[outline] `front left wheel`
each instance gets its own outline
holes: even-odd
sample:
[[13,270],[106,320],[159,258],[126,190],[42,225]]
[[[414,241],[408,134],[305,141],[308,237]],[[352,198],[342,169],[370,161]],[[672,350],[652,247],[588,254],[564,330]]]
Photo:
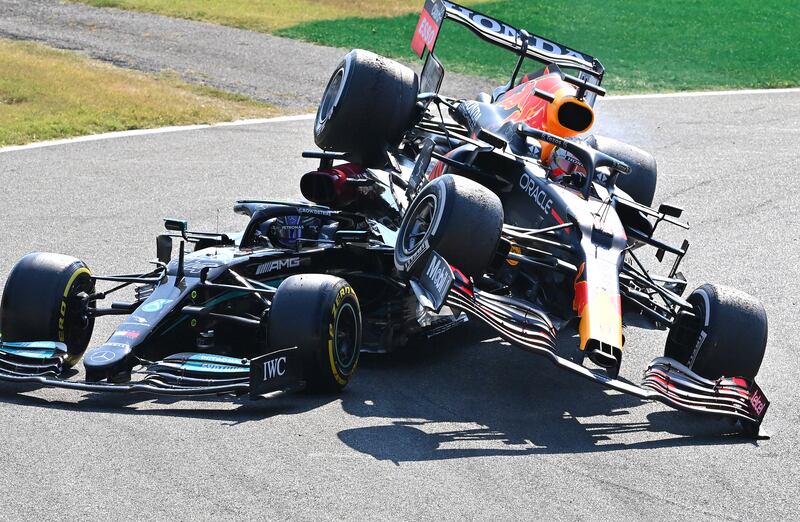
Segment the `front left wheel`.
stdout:
[[83,292],[90,294],[94,292],[94,281],[89,270],[83,262],[73,257],[52,253],[31,253],[20,259],[11,270],[5,285],[0,304],[0,332],[4,341],[53,341],[65,343],[69,352],[64,366],[71,367],[78,362],[89,344],[93,331],[94,319],[85,317],[82,301],[77,295]]
[[480,277],[489,267],[496,253],[503,225],[504,213],[499,197],[486,187],[470,179],[461,176],[446,174],[428,183],[413,200],[405,214],[399,229],[394,251],[395,266],[401,274],[414,275],[419,273],[425,265],[430,251],[434,250],[467,276]]
[[285,348],[297,346],[302,354],[304,375],[309,389],[322,392],[338,392],[347,385],[357,366],[361,341],[361,316],[359,302],[354,290],[344,279],[324,274],[302,274],[291,276],[281,283],[272,301],[268,324],[268,346],[275,348]]

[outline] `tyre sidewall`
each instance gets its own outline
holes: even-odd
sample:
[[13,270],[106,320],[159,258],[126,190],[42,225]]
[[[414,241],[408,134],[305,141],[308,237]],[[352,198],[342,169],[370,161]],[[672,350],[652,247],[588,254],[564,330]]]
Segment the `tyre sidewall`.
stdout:
[[694,307],[695,312],[702,318],[698,334],[692,339],[693,345],[682,351],[684,355],[688,350],[688,360],[681,361],[701,376],[711,379],[722,377],[741,377],[753,379],[757,374],[764,356],[768,331],[766,313],[760,303],[752,297],[742,292],[729,288],[706,284],[695,290],[687,299]]
[[[431,245],[436,245],[441,233],[441,224],[447,211],[446,200],[447,191],[445,185],[449,181],[449,177],[443,176],[427,184],[414,199],[408,209],[398,231],[397,240],[394,250],[395,265],[400,273],[410,275],[419,275],[427,262],[433,249]],[[434,198],[436,206],[428,233],[423,239],[415,244],[414,248],[405,249],[405,238],[412,223],[412,218],[423,203],[430,198]]]
[[[318,368],[327,381],[322,383],[322,389],[340,389],[347,385],[357,366],[359,358],[359,350],[361,339],[361,320],[359,303],[354,290],[349,284],[342,280],[334,287],[332,294],[332,304],[325,308],[330,310],[327,321],[327,328],[322,348],[316,351],[318,358]],[[341,360],[336,349],[338,328],[342,326],[342,317],[351,314],[356,326],[356,334],[354,354],[348,356],[348,360]]]
[[94,324],[93,318],[83,321],[80,311],[71,298],[80,291],[92,292],[94,287],[88,267],[80,260],[59,254],[41,253],[31,253],[19,260],[12,270],[6,282],[1,303],[0,330],[5,341],[51,341],[62,342],[67,345],[68,355],[65,365],[70,367],[77,363],[89,344]]
[[323,123],[320,121],[322,114],[324,104],[320,102],[315,119],[315,126],[314,130],[315,136],[319,136],[319,140],[326,140],[329,128],[326,124],[332,121],[336,117],[343,93],[348,89],[351,79],[351,66],[353,55],[351,52],[343,58],[336,67],[323,93],[323,99],[324,101],[337,75],[341,71],[343,76],[338,91],[333,99],[330,114]]
[[[416,97],[418,93],[418,77],[410,68],[397,62],[368,51],[357,49],[347,54],[337,65],[325,89],[315,120],[314,141],[321,149],[347,153],[349,161],[368,166],[380,167],[386,164],[386,151],[398,144],[404,133],[412,124],[419,111],[416,107]],[[333,100],[333,106],[329,116],[325,117],[323,113],[327,113],[325,99],[330,96]],[[342,80],[337,93],[331,93],[338,74],[342,74]]]
[[653,156],[645,151],[629,144],[604,136],[592,135],[586,140],[592,147],[621,161],[628,165],[632,169],[629,174],[619,176],[615,185],[637,202],[647,206],[652,205],[657,185],[657,165]]
[[[280,286],[274,298],[268,321],[268,346],[270,350],[298,346],[303,362],[303,371],[309,390],[325,392],[338,391],[346,386],[357,367],[361,338],[361,319],[359,302],[353,288],[345,281],[337,277],[321,274],[305,274],[288,277]],[[352,313],[355,318],[355,333],[356,337],[354,351],[350,360],[342,361],[335,350],[337,330],[343,313]]]
[[[399,273],[406,275],[418,275],[424,268],[430,256],[430,251],[434,250],[467,276],[478,277],[488,268],[496,253],[503,222],[503,211],[499,198],[487,188],[472,180],[461,176],[446,174],[431,181],[414,200],[405,215],[400,227],[395,248],[395,264]],[[415,215],[415,210],[430,196],[437,198],[437,208],[431,221],[429,234],[412,249],[406,250],[404,246],[408,229]]]

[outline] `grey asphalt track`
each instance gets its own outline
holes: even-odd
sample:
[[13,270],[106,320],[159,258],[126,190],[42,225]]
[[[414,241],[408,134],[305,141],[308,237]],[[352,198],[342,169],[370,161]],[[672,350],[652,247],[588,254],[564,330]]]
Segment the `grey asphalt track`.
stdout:
[[[291,112],[314,110],[337,61],[349,50],[326,47],[218,25],[108,8],[101,9],[57,0],[0,0],[0,37],[39,41],[54,47],[78,51],[91,57],[123,67],[150,72],[173,71],[187,81],[204,84],[255,98]],[[449,75],[446,93],[458,96],[470,96],[491,86],[485,80],[461,75]],[[418,62],[409,64],[418,68]],[[409,48],[409,58],[414,56]]]
[[[466,330],[412,356],[366,359],[351,386],[338,398],[298,396],[254,403],[223,400],[160,400],[139,396],[115,397],[0,385],[0,519],[210,519],[218,517],[248,519],[438,519],[442,518],[670,520],[681,519],[795,520],[800,518],[797,439],[800,367],[797,361],[800,194],[800,96],[796,93],[761,95],[616,100],[600,102],[600,131],[651,150],[659,160],[660,178],[657,200],[683,205],[693,228],[687,235],[693,245],[683,267],[692,288],[707,280],[735,286],[762,298],[770,318],[770,341],[759,381],[773,402],[765,425],[774,438],[756,443],[728,434],[728,423],[678,412],[603,389],[556,369],[545,361]],[[96,272],[136,271],[152,256],[162,216],[185,216],[195,228],[216,228],[227,230],[243,227],[246,219],[229,211],[235,198],[297,197],[298,176],[315,165],[298,154],[312,144],[309,120],[151,135],[0,153],[0,284],[17,258],[34,249],[70,253],[85,259]],[[637,381],[646,362],[661,353],[664,335],[629,329],[622,374]],[[114,319],[98,324],[93,342],[101,342],[114,327]]]

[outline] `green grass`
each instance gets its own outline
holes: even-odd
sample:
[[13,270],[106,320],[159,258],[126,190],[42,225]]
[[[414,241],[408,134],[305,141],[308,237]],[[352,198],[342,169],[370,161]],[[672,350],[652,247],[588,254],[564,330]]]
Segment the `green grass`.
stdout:
[[[800,11],[794,3],[781,0],[711,2],[704,0],[518,0],[490,1],[464,0],[465,5],[478,5],[480,11],[593,55],[603,62],[607,70],[605,85],[613,92],[633,92],[793,86],[800,84],[797,43],[800,39]],[[201,20],[276,34],[332,46],[366,48],[392,57],[410,60],[414,58],[409,46],[423,0],[74,0],[97,6],[111,6]],[[507,79],[514,58],[480,41],[470,33],[451,22],[445,25],[437,51],[448,70],[476,74],[498,79]]]
[[38,44],[0,39],[0,146],[103,132],[174,125],[204,123],[276,115],[276,109],[240,96],[226,93],[206,87],[188,85],[169,75],[153,76],[117,68],[70,52],[54,50]]
[[[391,17],[415,12],[419,13],[423,0],[71,0],[99,7],[114,7],[215,23],[264,32],[271,32],[304,23],[325,20],[330,21],[350,17]],[[485,0],[466,0],[465,4],[475,4]]]
[[[505,0],[481,5],[482,12],[593,55],[603,62],[607,70],[605,86],[616,92],[695,90],[701,89],[793,86],[800,84],[800,68],[798,64],[800,33],[800,11],[794,3],[781,0],[708,2],[703,0],[590,0],[576,1]],[[417,14],[390,18],[350,18],[334,22],[322,21],[301,24],[280,30],[278,34],[333,46],[366,48],[393,57],[410,58],[409,44],[416,22]],[[508,58],[477,39],[469,32],[451,22],[445,24],[437,50],[448,69],[500,79],[507,78],[511,68]]]

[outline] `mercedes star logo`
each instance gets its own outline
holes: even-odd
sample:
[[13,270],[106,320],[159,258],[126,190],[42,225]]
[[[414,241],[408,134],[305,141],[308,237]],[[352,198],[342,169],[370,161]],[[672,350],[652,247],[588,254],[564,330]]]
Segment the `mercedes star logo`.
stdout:
[[115,353],[111,351],[105,350],[96,353],[91,355],[91,360],[94,362],[107,362],[113,360],[115,357]]

